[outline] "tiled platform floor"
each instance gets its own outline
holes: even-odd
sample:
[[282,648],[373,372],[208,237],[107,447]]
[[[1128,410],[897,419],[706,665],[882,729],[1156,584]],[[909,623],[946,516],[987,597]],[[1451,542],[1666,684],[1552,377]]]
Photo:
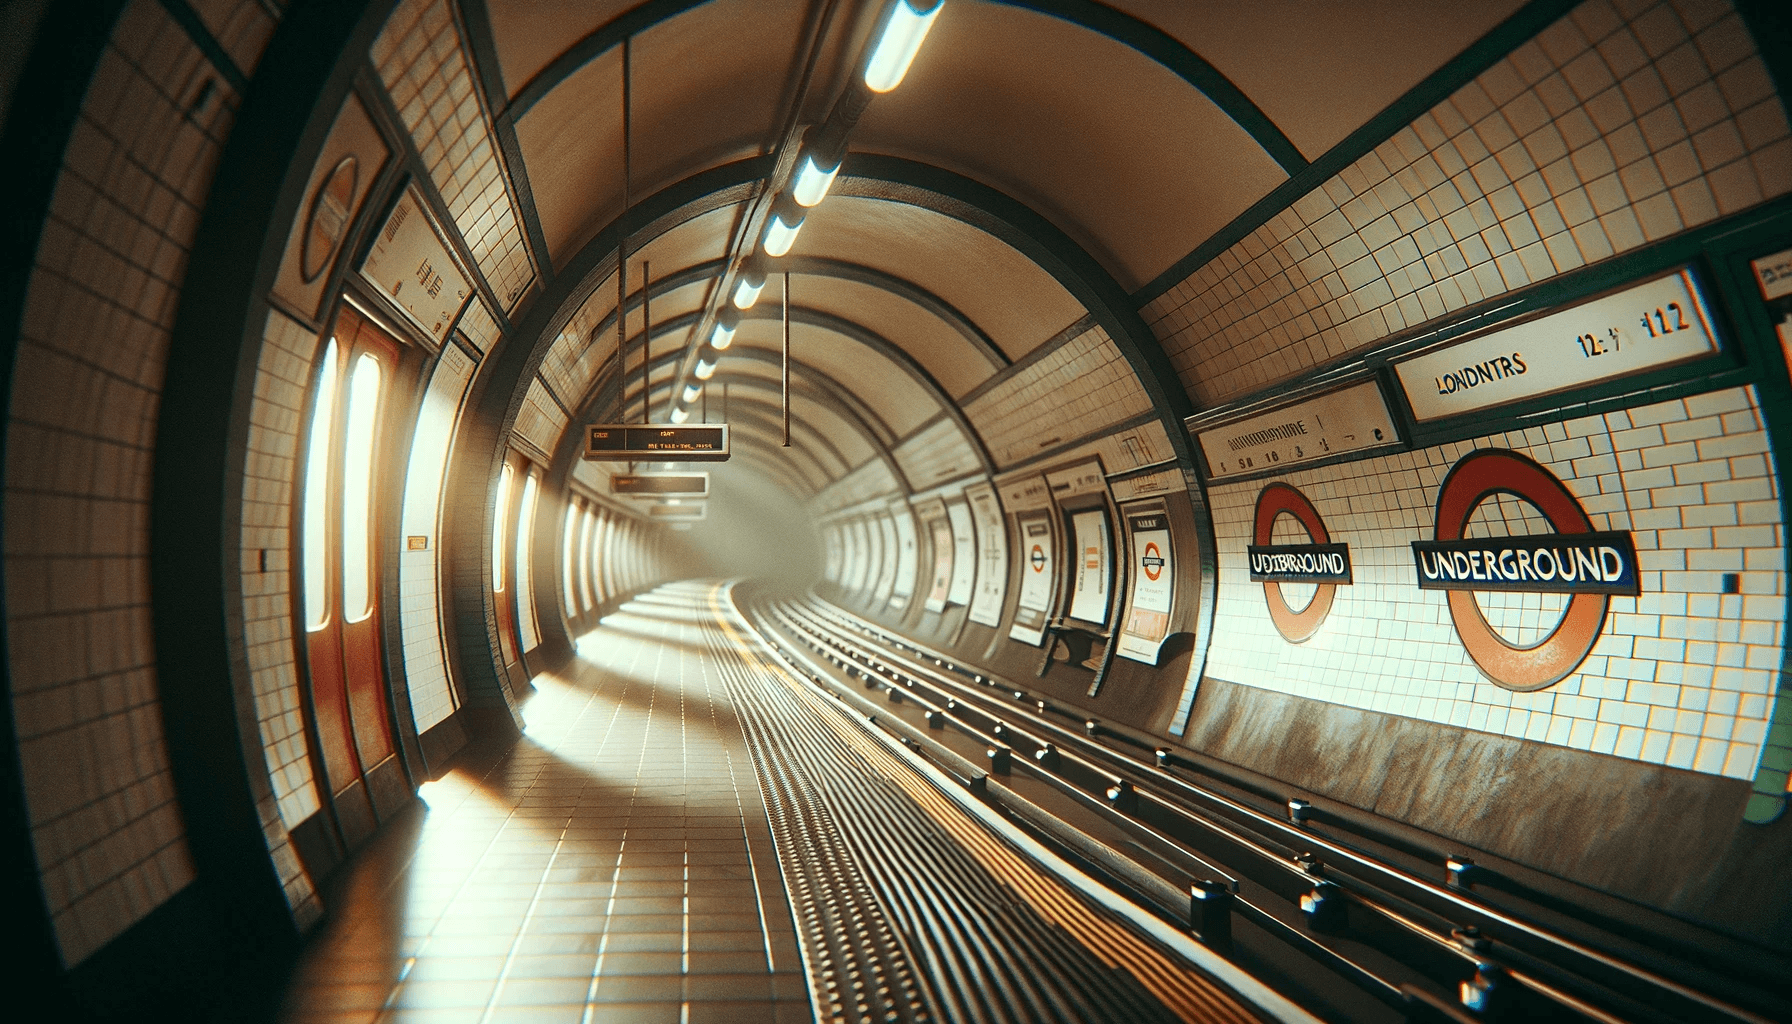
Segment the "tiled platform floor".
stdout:
[[395,823],[353,867],[292,978],[280,1021],[296,1024],[571,1022],[791,1022],[812,1020],[807,985],[761,797],[725,687],[704,648],[691,605],[645,594],[580,642],[581,655],[562,675],[538,675],[523,739],[505,749],[469,748],[444,778],[425,787],[426,812]]

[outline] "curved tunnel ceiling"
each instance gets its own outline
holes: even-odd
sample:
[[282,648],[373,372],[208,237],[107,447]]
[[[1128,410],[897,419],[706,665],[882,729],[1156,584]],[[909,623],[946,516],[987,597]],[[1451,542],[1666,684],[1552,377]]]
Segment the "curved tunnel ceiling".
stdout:
[[[1220,3],[951,0],[900,88],[872,100],[848,139],[849,159],[827,200],[810,211],[792,253],[780,261],[701,400],[717,419],[715,390],[739,387],[739,443],[777,448],[780,434],[752,410],[778,378],[779,306],[786,281],[791,299],[795,436],[832,439],[831,451],[801,456],[800,474],[811,493],[881,457],[899,482],[895,451],[945,414],[977,451],[986,443],[963,410],[1015,366],[1093,322],[1117,338],[1176,448],[1189,399],[1131,298],[1237,224],[1277,189],[1520,9],[1518,0],[1500,0],[1463,12],[1409,0],[1324,9],[1278,0],[1256,10]],[[667,418],[745,256],[754,251],[773,189],[785,187],[804,127],[820,125],[860,65],[883,4],[663,0],[638,5],[488,0],[468,32],[486,35],[486,87],[500,132],[510,132],[510,166],[556,312],[524,321],[566,324],[536,339],[542,375],[571,422],[639,417],[643,305],[651,305],[650,416]],[[617,353],[615,248],[623,220],[628,164],[628,339]],[[796,466],[790,451],[761,451],[759,463]],[[1360,52],[1372,39],[1382,57],[1370,71]]]

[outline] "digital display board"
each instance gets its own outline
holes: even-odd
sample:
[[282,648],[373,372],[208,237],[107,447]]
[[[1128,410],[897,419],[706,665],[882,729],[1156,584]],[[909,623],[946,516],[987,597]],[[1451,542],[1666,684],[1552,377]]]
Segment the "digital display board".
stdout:
[[726,424],[675,425],[671,424],[599,424],[586,426],[587,445],[584,457],[589,460],[624,461],[726,461],[729,457],[729,432]]

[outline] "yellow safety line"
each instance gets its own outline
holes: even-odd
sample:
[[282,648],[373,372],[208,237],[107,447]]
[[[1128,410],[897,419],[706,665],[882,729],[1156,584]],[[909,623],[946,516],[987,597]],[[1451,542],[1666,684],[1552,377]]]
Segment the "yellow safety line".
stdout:
[[[858,728],[835,730],[888,778],[898,784],[989,871],[1022,896],[1043,916],[1075,937],[1111,968],[1125,968],[1170,1011],[1189,1022],[1233,1021],[1256,1022],[1262,1018],[1244,1007],[1232,993],[1176,960],[1116,920],[1096,910],[1054,877],[1044,874],[1000,840]],[[718,584],[709,597],[720,624],[744,655],[787,687],[814,710],[838,713],[778,664],[763,657],[754,644],[736,630],[718,597],[724,588]]]

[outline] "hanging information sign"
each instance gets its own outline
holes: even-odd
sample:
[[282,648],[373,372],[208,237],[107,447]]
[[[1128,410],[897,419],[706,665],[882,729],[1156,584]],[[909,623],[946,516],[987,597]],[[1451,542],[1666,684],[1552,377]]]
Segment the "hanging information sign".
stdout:
[[1108,518],[1104,509],[1073,512],[1072,523],[1075,546],[1075,575],[1069,617],[1104,626],[1107,622],[1110,569],[1110,550]]
[[979,555],[975,585],[968,615],[970,620],[990,627],[999,627],[1004,602],[1007,572],[1007,541],[1002,507],[997,498],[994,488],[988,484],[979,484],[965,489],[975,527],[977,548]]
[[1049,518],[1044,513],[1029,513],[1017,517],[1017,530],[1021,545],[1021,581],[1015,618],[1009,634],[1012,639],[1037,646],[1043,642],[1045,625],[1053,592],[1056,586],[1052,554],[1053,545]]
[[1498,329],[1394,364],[1417,420],[1423,422],[1488,409],[1653,370],[1717,351],[1706,308],[1688,271],[1682,270],[1503,329]]
[[1131,554],[1129,610],[1122,629],[1117,654],[1154,666],[1169,630],[1169,618],[1174,597],[1174,568],[1166,508],[1161,502],[1144,502],[1122,508]]
[[961,502],[952,502],[946,506],[954,551],[954,557],[951,581],[947,598],[948,604],[967,605],[972,599],[976,564],[976,546],[969,507]]
[[586,426],[586,460],[609,461],[700,461],[704,462],[727,461],[729,457],[729,427],[724,424],[693,425],[651,424],[595,424]]

